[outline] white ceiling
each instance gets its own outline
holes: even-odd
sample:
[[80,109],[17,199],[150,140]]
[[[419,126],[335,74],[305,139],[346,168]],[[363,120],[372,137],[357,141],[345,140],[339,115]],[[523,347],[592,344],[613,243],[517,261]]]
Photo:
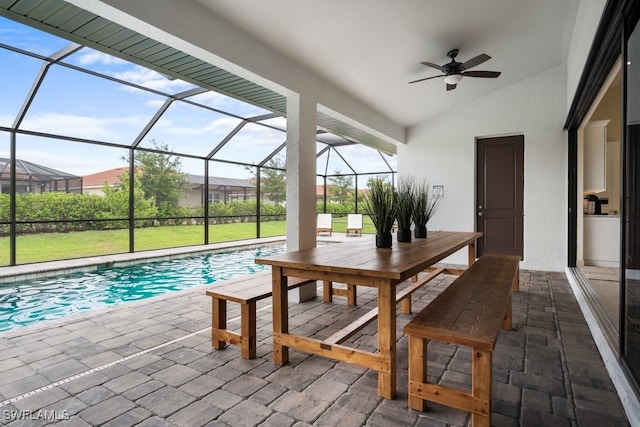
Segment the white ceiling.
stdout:
[[[263,42],[402,126],[411,126],[434,117],[450,109],[562,64],[566,57],[580,0],[321,0],[197,0],[226,21],[257,38]],[[502,74],[498,79],[464,78],[453,91],[447,92],[441,78],[409,85],[409,81],[440,74],[437,70],[420,65],[421,60],[443,65],[450,60],[445,53],[454,48],[461,50],[456,60],[463,62],[484,52],[493,58],[472,70],[500,70]]]

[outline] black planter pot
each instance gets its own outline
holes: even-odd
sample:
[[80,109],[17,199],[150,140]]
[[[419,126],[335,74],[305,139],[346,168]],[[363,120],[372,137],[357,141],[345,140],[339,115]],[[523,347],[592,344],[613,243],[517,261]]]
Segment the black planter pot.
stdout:
[[389,231],[385,233],[377,233],[376,236],[376,247],[379,248],[391,248],[392,246],[392,235]]
[[416,226],[414,229],[414,234],[416,238],[426,238],[427,236],[427,230],[426,226]]
[[411,242],[411,229],[409,228],[398,228],[397,233],[397,238],[398,242]]

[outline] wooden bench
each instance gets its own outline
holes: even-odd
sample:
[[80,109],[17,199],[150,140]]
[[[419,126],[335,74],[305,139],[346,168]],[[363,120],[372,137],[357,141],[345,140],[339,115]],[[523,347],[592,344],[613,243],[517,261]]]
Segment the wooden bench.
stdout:
[[[511,329],[512,323],[511,292],[519,290],[519,256],[484,255],[450,285],[410,322],[405,326],[404,331],[409,340],[408,381],[408,406],[414,410],[424,411],[427,400],[466,411],[472,413],[472,426],[489,426],[491,419],[492,355],[500,328]],[[472,348],[472,389],[470,393],[466,391],[427,382],[427,344],[430,339]]]
[[[267,271],[243,276],[216,283],[212,289],[206,291],[206,295],[212,297],[212,348],[221,349],[225,347],[227,343],[240,347],[242,357],[246,359],[252,359],[256,357],[256,302],[272,296],[272,275],[270,270]],[[239,334],[227,329],[227,300],[241,304],[241,328]],[[297,288],[310,283],[315,283],[315,280],[289,277],[287,283],[289,289]]]

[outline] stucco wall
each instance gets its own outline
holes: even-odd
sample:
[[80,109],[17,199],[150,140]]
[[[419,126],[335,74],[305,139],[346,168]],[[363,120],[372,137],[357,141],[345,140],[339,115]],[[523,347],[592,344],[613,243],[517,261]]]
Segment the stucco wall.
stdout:
[[599,23],[606,4],[606,0],[581,0],[576,18],[573,35],[568,53],[567,64],[567,105],[566,107],[567,113],[576,91],[578,83],[582,75],[586,59],[588,55]]
[[[566,71],[565,67],[557,67],[471,103],[450,111],[435,119],[409,129],[407,146],[398,146],[398,170],[407,174],[428,179],[431,184],[445,185],[445,201],[430,224],[430,229],[471,231],[475,229],[475,138],[516,134],[524,135],[525,152],[524,237],[524,258],[523,268],[553,271],[562,271],[566,265],[567,241],[566,197],[567,185],[567,150],[566,135],[562,128],[565,119]],[[455,263],[466,263],[466,253],[460,251],[446,261]],[[436,96],[448,96],[445,92]],[[458,90],[465,90],[462,84]]]

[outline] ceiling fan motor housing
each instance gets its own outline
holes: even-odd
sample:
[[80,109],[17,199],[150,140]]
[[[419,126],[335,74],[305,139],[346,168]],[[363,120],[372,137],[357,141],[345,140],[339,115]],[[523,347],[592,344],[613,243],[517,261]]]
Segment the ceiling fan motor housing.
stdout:
[[456,88],[457,83],[465,76],[481,78],[496,78],[502,73],[495,71],[465,71],[485,62],[492,58],[488,55],[483,53],[472,58],[464,63],[458,62],[455,59],[458,54],[458,49],[452,49],[446,54],[452,60],[444,65],[440,65],[426,61],[420,63],[423,65],[440,70],[443,74],[439,76],[432,76],[415,80],[408,83],[415,83],[440,77],[444,77],[444,80],[447,85],[446,87],[448,91]]
[[451,49],[447,54],[448,57],[451,58],[451,62],[447,63],[442,66],[442,71],[447,75],[454,74],[458,74],[464,71],[464,68],[462,67],[462,63],[455,61],[455,58],[458,54],[458,49]]

